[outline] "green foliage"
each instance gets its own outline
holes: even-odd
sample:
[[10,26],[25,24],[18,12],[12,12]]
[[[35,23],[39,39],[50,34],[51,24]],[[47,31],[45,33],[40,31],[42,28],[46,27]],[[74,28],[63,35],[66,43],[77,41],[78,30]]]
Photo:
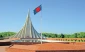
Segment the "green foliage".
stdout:
[[60,33],[62,34],[49,33],[42,33],[43,36],[50,38],[85,38],[85,32],[80,32],[80,33],[68,34],[64,34]]
[[1,36],[0,34],[0,38],[3,38],[2,34]]
[[64,34],[61,33],[61,38],[64,38]]
[[74,38],[77,38],[78,34],[79,33],[74,33]]
[[43,36],[51,38],[56,38],[57,36],[57,34],[51,33],[42,33]]
[[80,35],[79,33],[78,37],[83,38],[85,38],[85,32],[80,32]]
[[[43,36],[50,38],[85,38],[85,32],[78,32],[80,33],[68,34],[62,34],[50,33],[42,33]],[[1,32],[0,34],[0,38],[11,36],[17,33],[13,32]]]
[[5,37],[11,36],[17,33],[13,32],[1,32],[0,34],[0,38]]

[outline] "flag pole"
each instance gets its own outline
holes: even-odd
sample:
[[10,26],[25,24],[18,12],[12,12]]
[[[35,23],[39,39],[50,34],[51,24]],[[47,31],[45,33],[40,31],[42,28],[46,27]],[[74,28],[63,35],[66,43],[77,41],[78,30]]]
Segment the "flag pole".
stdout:
[[41,18],[40,16],[41,20],[40,18],[41,24],[40,22],[41,26],[41,45],[42,43],[42,9],[41,12]]

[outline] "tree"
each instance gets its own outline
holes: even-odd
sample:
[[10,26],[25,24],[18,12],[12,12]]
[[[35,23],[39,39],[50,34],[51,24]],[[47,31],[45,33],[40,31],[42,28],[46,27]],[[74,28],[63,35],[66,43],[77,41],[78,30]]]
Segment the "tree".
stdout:
[[53,34],[55,35],[55,37],[56,39],[58,35],[57,34]]
[[78,34],[78,38],[85,38],[85,32],[81,32]]
[[77,38],[77,33],[74,33],[74,38]]
[[17,33],[13,32],[1,32],[0,35],[0,37],[4,37],[11,36]]
[[61,38],[64,38],[64,34],[61,33]]
[[2,34],[1,36],[0,34],[0,38],[3,38]]

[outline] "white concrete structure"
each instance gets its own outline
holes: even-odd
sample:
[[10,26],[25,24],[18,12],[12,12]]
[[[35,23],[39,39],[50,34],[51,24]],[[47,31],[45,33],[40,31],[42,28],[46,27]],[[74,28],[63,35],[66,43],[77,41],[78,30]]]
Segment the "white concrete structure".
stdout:
[[[20,31],[16,34],[15,35],[10,37],[11,38],[41,38],[40,32],[39,34],[34,28],[31,21],[30,16],[30,11],[27,16],[26,21],[24,25]],[[42,38],[44,38],[43,36]]]

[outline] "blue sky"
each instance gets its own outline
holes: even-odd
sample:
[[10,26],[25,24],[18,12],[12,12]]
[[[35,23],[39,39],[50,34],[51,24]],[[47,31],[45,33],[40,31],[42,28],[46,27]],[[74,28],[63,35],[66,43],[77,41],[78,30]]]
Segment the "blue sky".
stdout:
[[35,15],[33,14],[33,10],[38,6],[41,4],[42,4],[42,32],[58,33],[68,33],[81,32],[85,32],[85,0],[0,0],[0,32],[9,31],[18,32],[22,27],[23,26],[26,19],[27,13],[28,13],[28,9],[30,9],[30,14],[31,20],[35,29],[39,32],[40,32],[40,15],[41,17],[40,13],[41,14],[40,12]]

